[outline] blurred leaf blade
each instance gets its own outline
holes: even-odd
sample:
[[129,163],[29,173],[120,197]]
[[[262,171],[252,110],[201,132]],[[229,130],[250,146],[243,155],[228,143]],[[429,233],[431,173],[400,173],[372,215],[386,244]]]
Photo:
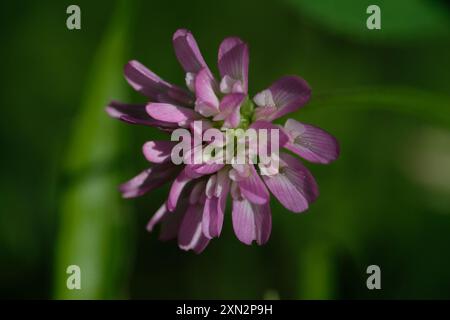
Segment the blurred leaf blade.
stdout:
[[326,245],[316,242],[306,248],[299,256],[299,265],[300,267],[298,289],[298,299],[334,299],[334,280],[332,263],[332,259],[329,248]]
[[450,105],[450,96],[440,93],[432,93],[412,88],[404,87],[375,87],[367,88],[355,89],[351,91],[317,95],[312,97],[311,101],[306,108],[299,111],[299,116],[306,115],[331,108],[350,109],[354,111],[380,110],[392,112],[412,117],[445,127],[450,128],[450,115],[447,110]]
[[[132,12],[130,2],[118,1],[115,12],[95,55],[85,95],[82,100],[79,117],[75,119],[72,138],[68,146],[66,162],[64,168],[64,175],[68,176],[68,182],[61,196],[60,213],[61,217],[58,242],[56,247],[55,278],[54,293],[56,298],[69,299],[85,299],[116,298],[121,296],[120,279],[126,268],[125,247],[127,242],[125,237],[127,220],[124,215],[123,209],[117,188],[118,181],[116,173],[111,170],[113,161],[117,158],[120,148],[120,126],[106,115],[104,108],[108,100],[124,98],[125,92],[125,82],[122,77],[122,67],[124,63],[126,43]],[[81,290],[68,290],[66,284],[67,279],[66,268],[72,264],[81,267]]]
[[[329,30],[348,36],[366,40],[389,41],[389,42],[402,40],[411,41],[417,41],[418,38],[425,39],[430,36],[437,37],[448,35],[449,26],[448,15],[444,2],[434,1],[408,0],[399,0],[395,1],[381,0],[375,2],[367,0],[360,1],[348,0],[335,1],[333,0],[311,1],[303,0],[289,0],[293,7],[297,9],[299,13],[309,18]],[[366,24],[366,20],[371,15],[366,13],[366,9],[371,5],[379,5],[381,13],[381,30],[372,31],[367,29]]]

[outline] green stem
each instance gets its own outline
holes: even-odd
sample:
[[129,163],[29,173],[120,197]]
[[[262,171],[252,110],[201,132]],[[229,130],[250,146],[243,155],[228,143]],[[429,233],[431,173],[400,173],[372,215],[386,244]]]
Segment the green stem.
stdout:
[[[116,173],[111,170],[111,165],[116,161],[120,147],[120,126],[104,112],[104,108],[110,99],[124,99],[125,83],[122,77],[122,70],[125,58],[126,41],[131,17],[130,2],[118,1],[115,13],[95,56],[85,95],[81,105],[79,117],[75,120],[72,138],[69,142],[64,172],[67,181],[61,196],[60,212],[61,216],[58,241],[56,245],[54,294],[57,299],[84,299],[117,298],[122,296],[121,290],[122,284],[120,280],[126,272],[127,258],[126,242],[127,220],[117,188],[118,181]],[[69,290],[66,284],[68,277],[66,270],[69,265],[78,265],[81,270],[81,290]]]
[[334,285],[333,280],[334,278],[331,253],[332,252],[326,245],[318,243],[314,243],[309,246],[298,256],[300,261],[299,262],[298,294],[300,299],[332,299],[334,292]]

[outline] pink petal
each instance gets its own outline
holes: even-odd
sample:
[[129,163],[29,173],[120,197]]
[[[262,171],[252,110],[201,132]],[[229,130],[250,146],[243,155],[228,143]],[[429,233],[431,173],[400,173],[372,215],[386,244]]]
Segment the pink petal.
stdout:
[[172,212],[174,211],[177,206],[177,203],[180,197],[183,190],[187,184],[189,182],[193,179],[187,175],[186,172],[186,167],[185,167],[176,178],[174,182],[172,184],[169,192],[169,196],[167,202],[167,209]]
[[219,110],[220,108],[220,113],[214,117],[214,121],[224,120],[224,124],[223,127],[228,128],[235,128],[239,125],[240,121],[240,108],[246,97],[246,95],[241,93],[233,93],[227,95],[221,100]]
[[146,107],[147,113],[152,117],[158,120],[172,123],[176,123],[181,126],[185,126],[199,117],[194,110],[184,107],[174,105],[165,103],[149,103]]
[[218,113],[219,109],[219,101],[216,95],[217,85],[207,69],[202,69],[198,74],[195,79],[195,92],[197,97],[195,106],[195,110],[204,116],[209,117],[214,115]]
[[245,244],[250,245],[254,239],[258,243],[256,244],[261,245],[267,242],[270,236],[271,230],[271,216],[270,207],[268,203],[264,205],[259,205],[253,204],[245,199],[240,200],[233,200],[232,219],[234,232],[239,240]]
[[160,223],[161,225],[159,237],[160,240],[165,241],[175,238],[177,236],[180,224],[185,212],[187,208],[187,202],[185,198],[177,208],[174,213],[168,211],[165,203],[160,207],[158,211],[154,214],[150,220],[147,225],[147,231],[152,232],[155,226]]
[[223,212],[219,213],[218,208],[218,197],[206,198],[203,214],[202,223],[202,231],[205,236],[209,239],[216,237],[220,234],[222,228],[223,222]]
[[[271,150],[272,141],[271,140],[272,135],[271,134],[271,130],[278,130],[278,145],[280,148],[284,146],[288,143],[289,139],[289,137],[283,129],[279,126],[267,121],[261,120],[260,120],[253,122],[249,127],[255,129],[258,133],[258,138],[259,136],[259,130],[264,130],[265,128],[267,135],[267,141],[266,141],[268,153],[270,154]],[[263,141],[258,141],[260,145]],[[260,146],[260,151],[262,147],[263,146]]]
[[284,163],[278,174],[270,176],[264,174],[263,178],[267,186],[284,207],[293,212],[298,213],[306,210],[309,206],[318,196],[318,187],[313,177],[307,168],[303,166],[299,160],[292,156],[284,153],[280,153],[281,159]]
[[205,198],[205,193],[206,181],[200,181],[196,183],[192,189],[189,196],[189,203],[193,205],[194,204],[198,203],[202,203]]
[[202,176],[211,174],[215,173],[220,170],[226,165],[222,164],[196,164],[190,165],[192,164],[188,164],[186,165],[186,169],[187,175],[188,175],[193,178],[197,178]]
[[150,117],[146,111],[146,104],[127,104],[116,101],[111,101],[106,108],[106,112],[112,117],[123,121],[132,124],[145,125],[158,127],[168,129],[177,127],[177,125],[172,123],[164,122],[156,120]]
[[224,56],[226,54],[231,50],[240,45],[245,43],[239,38],[237,37],[227,37],[229,38],[225,38],[220,45],[218,53],[218,60],[220,61]]
[[249,200],[251,202],[255,204],[264,204],[268,202],[270,198],[270,195],[267,189],[256,170],[254,165],[250,164],[248,166],[250,170],[250,175],[246,178],[239,181],[238,183],[242,196]]
[[314,126],[306,124],[304,124],[292,119],[288,119],[285,124],[285,128],[292,140],[286,146],[286,148],[307,160],[313,162],[327,164],[337,159],[339,155],[339,145],[336,139],[330,134],[324,130]]
[[224,214],[226,206],[226,203],[230,185],[230,181],[227,179],[221,182],[221,191],[219,197],[215,196],[206,199],[203,215],[202,221],[203,233],[207,238],[211,239],[220,235],[222,229],[223,223]]
[[145,157],[149,162],[156,163],[162,163],[166,162],[170,160],[172,148],[178,143],[174,141],[167,141],[150,141],[146,142],[143,146],[143,152]]
[[161,221],[161,225],[159,237],[160,240],[165,241],[177,238],[181,223],[189,205],[189,193],[185,192],[180,199],[174,212],[169,212],[166,208],[166,214],[162,217]]
[[213,128],[213,124],[207,119],[201,119],[195,121],[190,124],[190,129],[194,132],[192,133],[197,134],[200,136],[202,136],[205,131],[211,128]]
[[187,206],[178,206],[176,211],[167,213],[161,222],[160,234],[159,235],[159,240],[164,241],[170,240],[176,238],[183,218],[186,211]]
[[206,68],[209,74],[211,74],[203,58],[196,41],[192,34],[189,30],[183,29],[178,29],[173,36],[173,44],[177,58],[184,70],[188,73],[198,73],[201,69]]
[[240,91],[243,93],[247,93],[248,77],[248,73],[249,57],[248,48],[247,44],[238,38],[234,37],[230,37],[225,39],[221,44],[219,49],[218,64],[220,73],[222,78],[226,76],[230,77],[232,79],[241,81],[242,90]]
[[170,163],[165,163],[163,164],[159,164],[145,170],[124,184],[120,185],[119,190],[121,191],[124,198],[132,198],[140,196],[154,189],[159,187],[169,180],[173,178],[177,171],[177,167]]
[[183,250],[193,250],[197,253],[202,252],[206,247],[210,240],[204,236],[202,232],[202,217],[203,207],[201,204],[189,205],[186,213],[183,218],[179,231],[178,236],[178,241],[179,247]]
[[166,215],[168,212],[165,202],[152,217],[148,223],[146,228],[149,232],[153,231],[155,225],[159,223]]
[[138,61],[132,60],[126,64],[124,71],[125,77],[128,82],[135,90],[151,99],[152,101],[188,105],[192,104],[193,100],[191,95],[186,91],[165,81],[148,69]]
[[271,121],[284,115],[295,111],[307,103],[311,94],[311,90],[306,81],[299,77],[295,76],[285,76],[275,82],[267,89],[257,94],[254,99],[255,103],[259,106],[255,110],[256,119],[261,119]]

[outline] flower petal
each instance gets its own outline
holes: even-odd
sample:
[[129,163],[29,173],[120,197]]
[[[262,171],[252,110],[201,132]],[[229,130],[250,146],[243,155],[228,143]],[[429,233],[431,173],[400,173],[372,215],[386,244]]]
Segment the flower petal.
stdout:
[[313,202],[318,197],[318,187],[313,177],[307,168],[303,166],[299,160],[292,156],[285,153],[281,153],[280,156],[283,163],[278,174],[272,175],[263,175],[263,178],[267,186],[274,195],[281,203],[285,207],[289,210],[296,213],[304,211],[309,207],[309,203]]
[[220,61],[224,56],[226,54],[231,50],[240,45],[245,43],[239,38],[237,37],[228,37],[224,39],[220,45],[218,53],[218,60]]
[[[238,38],[234,37],[229,37],[222,42],[219,49],[218,64],[221,77],[225,79],[226,88],[221,88],[225,91],[224,93],[236,92],[247,93],[248,83],[248,74],[249,56],[247,44]],[[239,86],[232,81],[240,81]]]
[[[223,225],[223,221],[227,198],[230,186],[230,182],[229,179],[220,179],[220,177],[216,183],[215,189],[220,189],[220,195],[211,197],[206,199],[205,205],[203,213],[202,224],[203,233],[207,238],[211,239],[220,235]],[[220,186],[216,185],[220,183]]]
[[165,103],[150,103],[146,105],[146,110],[149,115],[154,118],[161,121],[173,123],[176,123],[180,126],[187,126],[192,121],[198,118],[198,116],[195,111],[189,108],[174,105]]
[[150,141],[146,142],[143,146],[143,152],[145,157],[149,162],[156,163],[162,163],[166,162],[170,160],[172,148],[178,143],[174,141],[168,141],[164,140],[162,141]]
[[160,232],[159,239],[163,241],[169,240],[177,237],[181,224],[181,223],[190,203],[190,195],[192,194],[193,190],[192,186],[188,186],[181,195],[176,206],[176,209],[172,212],[167,211],[163,218],[161,222],[161,227]]
[[220,120],[224,120],[223,128],[234,128],[238,126],[240,122],[240,108],[246,97],[246,95],[241,93],[234,93],[226,95],[221,101],[219,106],[220,112],[212,119],[216,121]]
[[285,129],[291,138],[289,143],[286,146],[286,148],[307,160],[313,162],[327,164],[337,159],[339,155],[339,145],[336,139],[330,134],[324,130],[309,124],[304,124],[292,119],[288,119],[285,124]]
[[179,174],[176,178],[172,184],[169,192],[169,196],[167,202],[167,209],[172,212],[174,211],[177,206],[177,203],[180,197],[182,192],[187,184],[193,179],[187,175],[186,170],[186,166]]
[[295,111],[307,103],[311,94],[311,90],[306,81],[299,77],[295,76],[285,76],[275,82],[267,89],[259,93],[254,97],[254,101],[258,106],[255,110],[256,119],[262,119],[271,121],[291,112]]
[[195,91],[197,99],[195,105],[195,110],[204,116],[209,117],[214,115],[218,113],[219,109],[219,100],[215,92],[217,91],[217,85],[207,69],[202,69],[198,74],[195,79]]
[[170,163],[161,164],[155,165],[150,168],[145,170],[124,184],[120,185],[119,190],[121,191],[124,198],[132,198],[140,196],[152,190],[161,186],[175,175],[178,170],[177,167]]
[[222,228],[223,222],[223,212],[219,213],[218,208],[218,197],[206,198],[204,209],[203,211],[202,226],[202,231],[205,236],[209,239],[216,237],[220,234]]
[[261,245],[267,242],[270,236],[271,230],[271,215],[269,203],[262,205],[253,204],[244,198],[240,200],[233,200],[232,219],[234,232],[239,240],[248,245],[250,245],[254,239],[258,243],[256,244]]
[[202,56],[196,41],[192,34],[189,30],[183,29],[178,29],[173,36],[173,44],[178,61],[179,61],[186,73],[198,73],[201,69],[206,68],[209,74],[211,74]]
[[183,218],[187,208],[187,206],[182,206],[181,208],[177,207],[177,209],[173,212],[169,212],[166,214],[161,222],[160,234],[159,235],[159,240],[164,241],[170,240],[176,238]]
[[[277,125],[267,121],[261,120],[260,120],[253,122],[249,127],[255,129],[258,133],[258,137],[259,135],[259,130],[263,129],[267,130],[267,142],[268,152],[270,153],[271,150],[269,146],[271,145],[271,137],[272,139],[271,131],[273,130],[277,130],[278,132],[278,143],[279,147],[283,147],[289,141],[289,137],[283,129],[283,128]],[[261,141],[258,142],[261,143]]]
[[145,125],[158,127],[166,129],[175,128],[178,126],[172,123],[160,121],[154,119],[150,117],[146,111],[146,105],[142,104],[127,104],[116,101],[111,101],[106,108],[106,112],[112,117],[123,121],[132,124]]
[[264,183],[259,175],[256,170],[254,165],[251,164],[247,166],[250,170],[250,175],[246,178],[239,181],[238,182],[239,187],[241,191],[242,196],[247,199],[251,202],[255,204],[264,204],[268,202],[270,198],[270,195]]
[[186,197],[184,197],[173,213],[168,211],[165,203],[160,207],[158,211],[154,214],[150,220],[147,225],[147,231],[152,232],[157,223],[161,223],[159,238],[160,240],[165,241],[170,240],[177,237],[178,231],[181,224],[182,219],[187,209],[187,205],[188,203]]
[[163,204],[152,217],[148,223],[146,228],[149,232],[153,231],[155,225],[159,223],[165,217],[168,212],[165,202]]
[[189,194],[189,202],[192,206],[193,205],[197,203],[202,203],[205,201],[206,197],[205,193],[206,181],[202,180],[198,181],[200,182],[195,183],[195,184]]
[[151,99],[152,101],[189,105],[193,103],[192,96],[186,91],[165,81],[152,72],[139,62],[135,60],[132,60],[125,65],[124,71],[125,77],[128,82],[135,90]]
[[186,165],[186,169],[187,175],[191,177],[192,178],[197,178],[206,175],[212,174],[218,171],[226,165],[222,163],[214,163],[210,164],[204,163],[206,164],[188,164]]
[[209,239],[204,236],[202,232],[202,219],[203,205],[199,204],[189,206],[186,213],[183,218],[179,231],[178,236],[178,241],[179,247],[183,250],[194,250],[197,254],[203,251],[209,242]]

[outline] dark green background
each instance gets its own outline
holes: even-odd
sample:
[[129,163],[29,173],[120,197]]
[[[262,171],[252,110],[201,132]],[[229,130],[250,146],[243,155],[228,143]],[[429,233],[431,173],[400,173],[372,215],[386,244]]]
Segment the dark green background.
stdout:
[[[65,26],[68,1],[20,1],[3,3],[0,15],[1,114],[0,121],[1,163],[0,204],[0,296],[4,298],[190,298],[388,298],[450,298],[450,60],[450,6],[444,1],[399,0],[395,1],[314,1],[296,0],[274,1],[77,1],[82,13],[82,30],[69,31]],[[216,72],[217,49],[224,36],[238,35],[250,45],[249,91],[254,94],[284,74],[296,74],[305,78],[313,88],[312,102],[292,117],[320,126],[334,134],[341,143],[341,158],[330,166],[308,165],[320,186],[321,196],[306,214],[294,215],[273,201],[273,227],[270,242],[262,247],[244,245],[234,237],[228,213],[223,233],[200,255],[180,251],[174,242],[162,243],[144,230],[147,221],[165,199],[167,187],[135,200],[121,200],[116,186],[147,166],[140,150],[143,143],[161,135],[153,129],[125,125],[107,117],[103,107],[113,98],[136,102],[145,101],[128,87],[122,75],[122,67],[130,58],[139,60],[167,80],[183,85],[184,75],[174,55],[171,40],[174,30],[183,27],[193,32],[210,67]],[[67,291],[65,268],[71,264],[81,265],[82,291]],[[366,287],[366,267],[372,264],[381,266],[382,290],[369,291]],[[365,25],[369,3],[381,6],[382,30],[369,31]]]

